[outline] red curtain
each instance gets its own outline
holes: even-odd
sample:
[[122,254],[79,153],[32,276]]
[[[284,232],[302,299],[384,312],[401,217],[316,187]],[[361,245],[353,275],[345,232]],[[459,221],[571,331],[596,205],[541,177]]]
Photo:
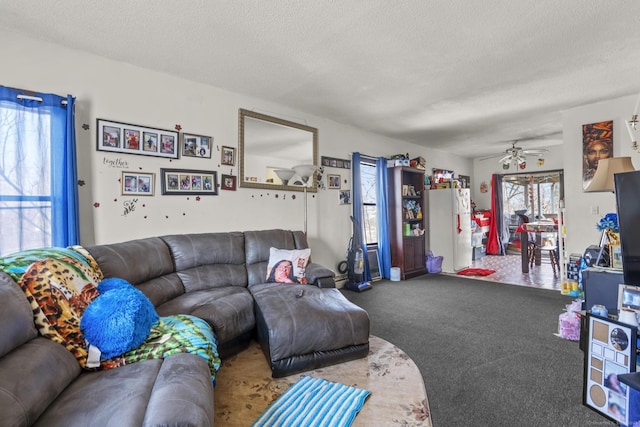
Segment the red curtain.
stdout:
[[501,186],[497,186],[497,176],[493,173],[491,181],[491,205],[490,226],[487,239],[486,253],[493,255],[501,255],[502,253],[501,246],[499,242],[499,236],[498,229],[499,223],[497,215],[502,215],[502,210],[500,204],[497,199],[496,191],[501,191]]

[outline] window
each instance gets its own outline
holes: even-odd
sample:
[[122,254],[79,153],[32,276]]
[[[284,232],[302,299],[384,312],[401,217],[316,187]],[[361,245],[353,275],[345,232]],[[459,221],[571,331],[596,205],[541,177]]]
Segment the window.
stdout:
[[0,254],[4,255],[25,249],[52,246],[51,219],[52,212],[51,177],[50,169],[51,161],[50,139],[51,123],[50,115],[22,108],[15,108],[7,103],[0,103]]
[[364,239],[367,246],[372,245],[376,245],[378,241],[377,224],[377,204],[376,165],[374,160],[361,159],[360,166],[361,164],[361,185],[363,205]]

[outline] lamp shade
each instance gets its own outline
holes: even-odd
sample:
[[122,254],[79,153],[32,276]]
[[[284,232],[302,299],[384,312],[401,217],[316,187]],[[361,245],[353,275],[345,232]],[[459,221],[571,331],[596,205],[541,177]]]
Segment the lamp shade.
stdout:
[[635,171],[630,157],[616,157],[612,158],[599,159],[597,169],[592,180],[584,191],[587,192],[614,192],[614,174]]
[[292,169],[275,169],[274,172],[282,182],[283,185],[287,185],[289,180],[294,176],[296,172]]
[[310,177],[312,176],[316,169],[316,166],[311,164],[302,164],[304,165],[299,165],[295,166],[292,168],[295,172],[302,180],[305,185],[308,182]]

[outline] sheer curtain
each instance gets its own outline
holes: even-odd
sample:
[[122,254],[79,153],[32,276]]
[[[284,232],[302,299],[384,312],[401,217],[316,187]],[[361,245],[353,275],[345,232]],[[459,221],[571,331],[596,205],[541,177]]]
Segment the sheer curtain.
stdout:
[[50,246],[63,247],[79,243],[77,172],[75,141],[74,100],[72,96],[63,97],[52,94],[34,93],[0,86],[0,190],[0,254],[6,254],[25,249]]
[[364,254],[364,266],[363,279],[367,282],[371,281],[371,273],[367,253],[367,247],[364,240],[363,226],[363,204],[362,191],[361,172],[360,167],[361,157],[360,153],[357,152],[352,155],[352,165],[353,201],[353,205],[354,231],[357,224],[359,226],[359,230],[360,241],[358,242],[363,250]]

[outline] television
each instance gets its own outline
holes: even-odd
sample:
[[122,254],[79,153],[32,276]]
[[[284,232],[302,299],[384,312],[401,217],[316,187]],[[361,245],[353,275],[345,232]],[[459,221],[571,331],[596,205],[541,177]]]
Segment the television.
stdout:
[[624,284],[631,285],[640,286],[640,171],[627,172],[614,174],[614,182],[621,247],[622,263]]

